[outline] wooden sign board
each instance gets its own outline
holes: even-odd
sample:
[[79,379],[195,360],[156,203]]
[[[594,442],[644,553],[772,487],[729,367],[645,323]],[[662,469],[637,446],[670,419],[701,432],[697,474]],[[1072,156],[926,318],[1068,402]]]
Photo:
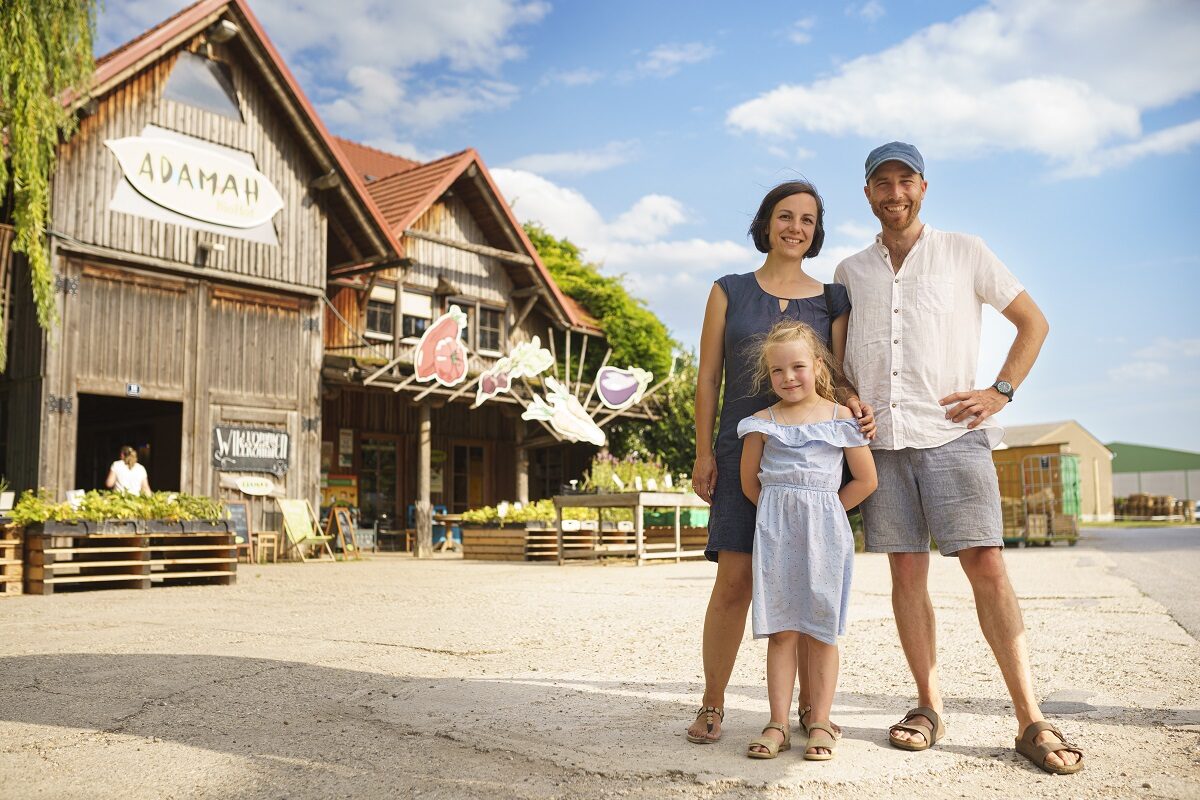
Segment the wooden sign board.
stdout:
[[251,535],[249,516],[249,508],[247,502],[237,501],[235,502],[226,502],[224,505],[230,516],[229,527],[235,534],[236,543],[240,545],[249,544]]
[[361,558],[357,543],[351,512],[349,508],[341,506],[333,506],[330,511],[325,534],[336,538],[337,546],[348,558],[351,554],[357,559]]

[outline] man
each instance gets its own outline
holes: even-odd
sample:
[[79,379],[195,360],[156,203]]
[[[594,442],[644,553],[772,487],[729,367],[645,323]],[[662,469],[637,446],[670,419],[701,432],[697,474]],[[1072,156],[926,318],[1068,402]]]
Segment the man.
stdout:
[[[893,585],[892,603],[900,640],[917,687],[918,705],[888,731],[891,745],[905,750],[926,750],[943,736],[942,701],[936,667],[935,620],[927,585],[931,533],[942,556],[957,556],[971,584],[982,631],[993,651],[1014,704],[1018,725],[1017,750],[1047,772],[1071,774],[1082,769],[1082,750],[1069,744],[1041,714],[1033,691],[1023,619],[1002,558],[1002,520],[997,478],[990,454],[1003,434],[989,419],[1004,408],[1031,370],[1049,329],[1044,315],[1018,281],[978,237],[936,231],[918,218],[927,185],[923,157],[912,144],[894,142],[877,147],[867,157],[865,194],[883,229],[873,245],[840,263],[833,279],[847,288],[852,304],[845,363],[848,380],[876,410],[877,435],[872,445],[880,487],[862,506],[868,551],[888,553]],[[978,361],[982,301],[996,308],[1016,327],[1016,337],[995,383],[985,389],[972,389]]]

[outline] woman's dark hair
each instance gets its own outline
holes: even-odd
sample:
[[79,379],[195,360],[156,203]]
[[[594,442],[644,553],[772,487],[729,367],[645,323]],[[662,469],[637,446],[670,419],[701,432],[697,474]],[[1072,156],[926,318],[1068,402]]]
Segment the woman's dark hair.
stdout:
[[769,231],[772,212],[780,201],[795,194],[808,194],[814,198],[817,208],[816,224],[810,245],[805,257],[814,257],[819,254],[824,240],[824,208],[823,201],[814,186],[807,181],[797,180],[782,183],[771,189],[763,199],[757,212],[749,227],[748,232],[759,252],[766,253],[770,251]]

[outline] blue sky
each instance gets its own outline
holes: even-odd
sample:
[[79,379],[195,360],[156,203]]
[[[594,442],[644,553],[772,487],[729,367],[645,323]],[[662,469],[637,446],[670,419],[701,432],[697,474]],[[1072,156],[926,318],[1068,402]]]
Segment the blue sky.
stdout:
[[[1052,334],[1032,375],[999,420],[1013,425],[1075,418],[1103,441],[1128,441],[1200,451],[1200,322],[1200,252],[1194,244],[1200,185],[1200,5],[1191,0],[929,2],[759,3],[495,0],[251,0],[255,12],[333,132],[422,160],[473,146],[480,152],[518,214],[574,241],[608,272],[621,273],[686,346],[694,348],[711,280],[761,264],[744,231],[766,188],[801,174],[815,182],[827,203],[826,251],[808,264],[810,273],[827,280],[839,260],[869,244],[877,228],[862,193],[862,163],[868,149],[892,138],[912,141],[925,152],[929,189],[921,219],[939,229],[978,233],[1018,276],[1051,320]],[[179,0],[108,0],[99,21],[97,53],[104,52],[183,7]],[[990,384],[1011,340],[1011,326],[987,312],[979,384]]]

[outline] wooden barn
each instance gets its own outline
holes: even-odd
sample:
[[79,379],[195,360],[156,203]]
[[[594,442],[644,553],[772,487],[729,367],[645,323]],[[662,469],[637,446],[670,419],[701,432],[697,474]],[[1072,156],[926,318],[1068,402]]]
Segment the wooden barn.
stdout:
[[0,469],[16,488],[45,487],[61,498],[65,490],[99,488],[122,444],[136,447],[154,488],[234,498],[240,477],[255,476],[272,481],[272,494],[318,499],[323,307],[327,273],[353,264],[394,262],[400,255],[389,227],[243,0],[203,0],[98,60],[89,98],[78,104],[79,130],[60,150],[52,188],[51,259],[60,325],[48,334],[36,325],[27,271],[18,253],[9,271],[9,366],[0,379],[0,435],[4,442]]
[[[480,505],[550,496],[579,474],[604,438],[601,426],[619,416],[651,419],[649,373],[604,363],[608,349],[598,322],[559,290],[474,149],[422,164],[329,135],[244,0],[201,0],[99,60],[89,95],[74,102],[80,129],[59,150],[49,240],[60,324],[48,334],[37,326],[25,262],[9,250],[11,206],[0,210],[0,302],[8,303],[9,366],[0,377],[0,471],[17,489],[44,487],[60,498],[69,490],[99,488],[121,445],[135,446],[154,490],[178,490],[228,499],[251,499],[254,526],[270,525],[271,497],[302,498],[324,506],[335,497],[361,509],[361,525],[414,529],[427,550],[433,511],[453,514]],[[438,342],[438,368],[422,373],[420,345],[451,311],[457,328]],[[541,363],[537,372],[508,369],[518,351]],[[481,400],[477,385],[500,376],[505,384]],[[610,403],[604,387],[618,386],[622,402]]]

